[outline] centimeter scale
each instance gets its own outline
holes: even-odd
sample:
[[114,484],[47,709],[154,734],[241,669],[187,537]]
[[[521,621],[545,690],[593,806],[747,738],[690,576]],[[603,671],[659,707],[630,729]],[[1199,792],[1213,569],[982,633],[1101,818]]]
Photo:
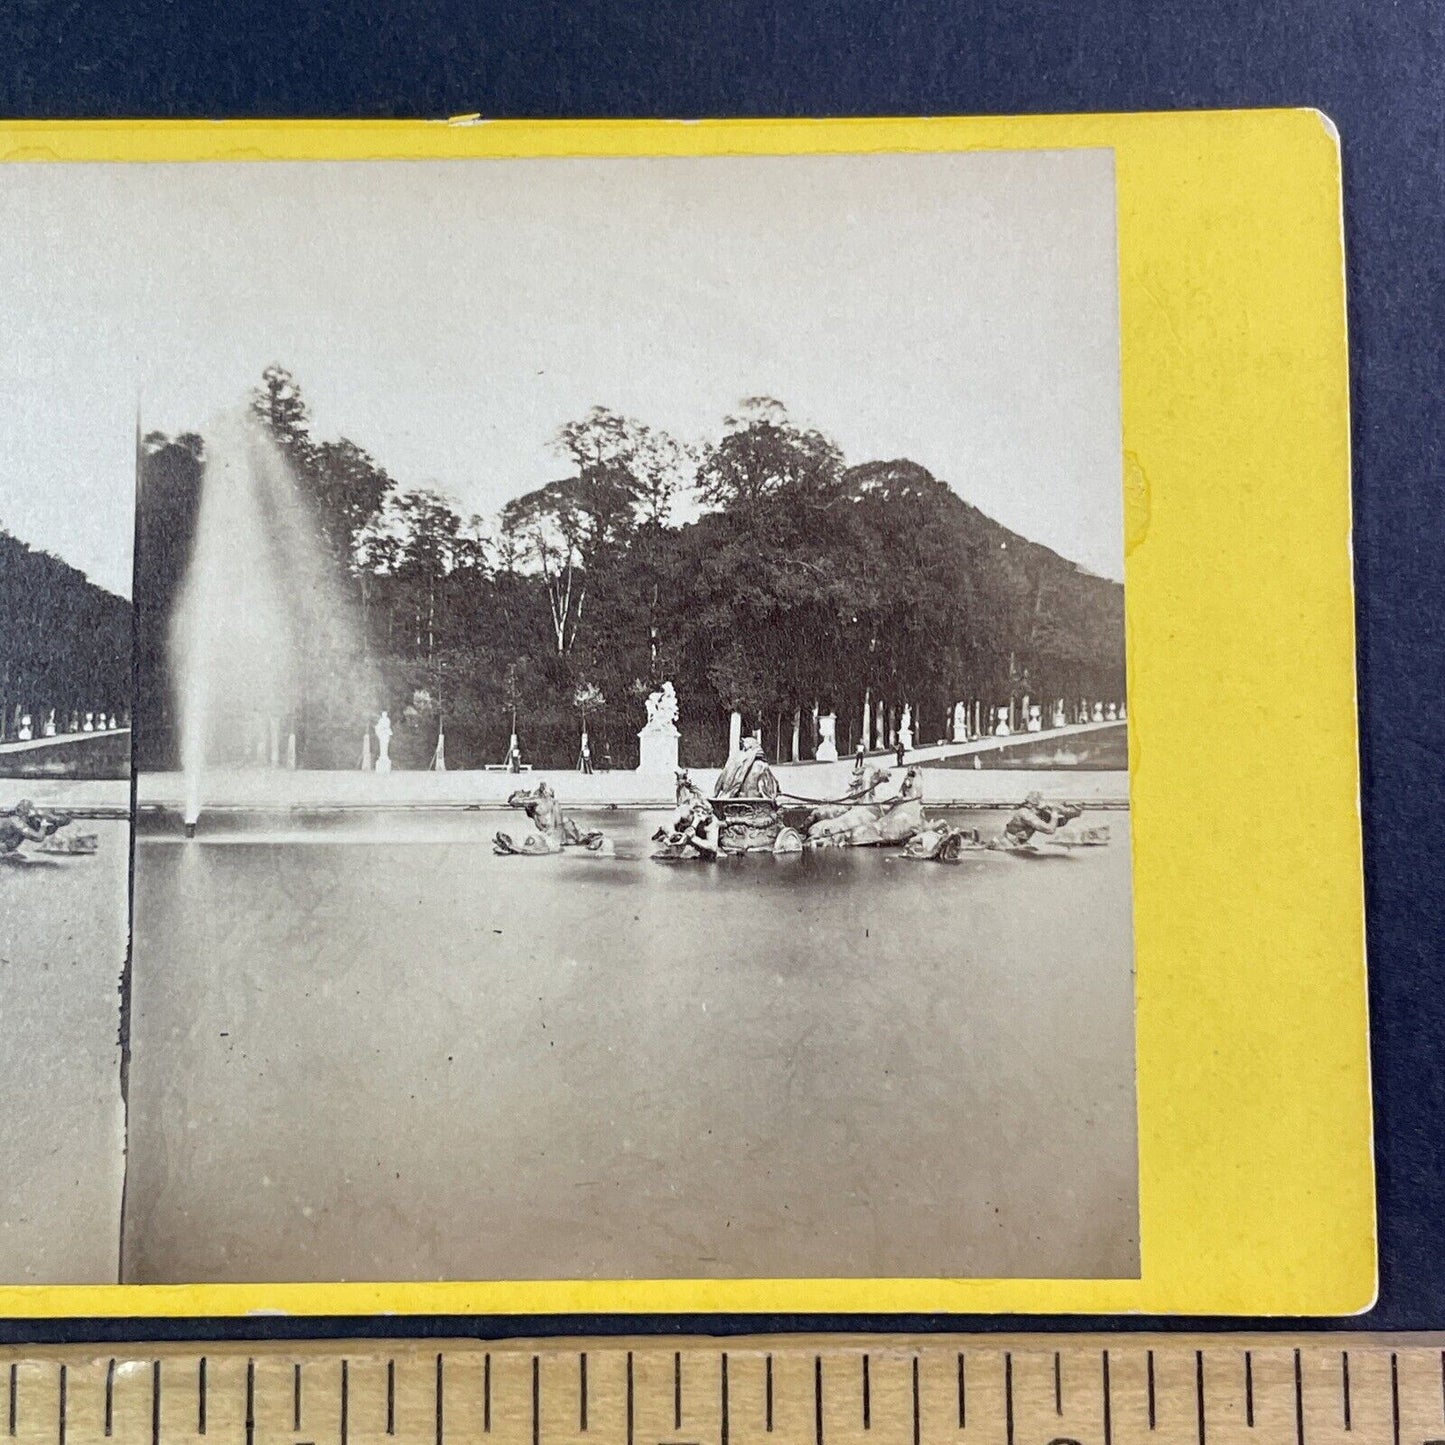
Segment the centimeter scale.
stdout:
[[417,1445],[969,1445],[1378,1445],[1445,1445],[1445,1336],[1261,1335],[848,1336],[662,1340],[404,1341],[10,1348],[0,1352],[4,1440],[34,1445]]

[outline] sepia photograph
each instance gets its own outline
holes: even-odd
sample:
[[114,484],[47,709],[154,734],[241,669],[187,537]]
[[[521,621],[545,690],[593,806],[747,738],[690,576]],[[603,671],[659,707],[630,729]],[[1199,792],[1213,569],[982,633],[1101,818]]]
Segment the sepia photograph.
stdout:
[[[1,425],[0,862],[9,996],[32,1054],[7,1053],[14,1089],[73,1103],[66,1145],[16,1111],[0,1129],[0,1168],[31,1183],[29,1209],[74,1208],[72,1270],[96,1282],[939,1278],[1138,1279],[1140,1254],[1116,196],[1109,149],[875,155],[6,167],[0,269],[17,309],[1,346],[25,399]],[[22,1280],[23,1241],[0,1236],[0,1278]],[[73,1203],[63,1173],[89,1181],[90,1203]]]

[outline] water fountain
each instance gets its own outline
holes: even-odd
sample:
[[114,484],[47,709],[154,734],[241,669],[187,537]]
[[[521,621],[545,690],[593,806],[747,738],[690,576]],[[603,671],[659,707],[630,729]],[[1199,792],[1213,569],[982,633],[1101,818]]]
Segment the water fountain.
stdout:
[[199,508],[190,559],[172,621],[171,644],[184,788],[184,824],[190,837],[206,800],[207,780],[220,770],[258,761],[282,766],[281,738],[286,738],[284,762],[296,765],[298,735],[301,765],[307,762],[308,732],[350,716],[359,700],[363,707],[377,692],[342,581],[324,551],[318,528],[285,457],[256,420],[243,413],[225,418],[208,430]]

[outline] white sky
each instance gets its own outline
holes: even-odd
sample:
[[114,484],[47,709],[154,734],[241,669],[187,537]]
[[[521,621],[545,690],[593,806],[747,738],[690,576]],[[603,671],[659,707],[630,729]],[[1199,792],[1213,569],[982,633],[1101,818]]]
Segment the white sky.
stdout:
[[349,435],[405,485],[434,485],[483,515],[565,470],[548,443],[560,425],[599,403],[697,441],[714,435],[742,396],[768,394],[839,441],[849,462],[910,456],[1001,522],[1112,578],[1123,576],[1117,272],[1112,152],[1080,151],[901,156],[286,164],[0,165],[0,524],[129,595],[136,397],[146,430],[204,430],[209,417],[236,404],[272,360],[290,368],[312,406],[317,436]]

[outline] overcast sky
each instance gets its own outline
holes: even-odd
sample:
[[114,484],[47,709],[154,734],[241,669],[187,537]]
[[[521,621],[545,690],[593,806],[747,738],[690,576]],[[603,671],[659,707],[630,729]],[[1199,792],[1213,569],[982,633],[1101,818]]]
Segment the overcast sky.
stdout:
[[722,417],[747,395],[768,394],[839,442],[849,462],[910,456],[998,520],[1100,573],[1123,577],[1116,239],[1112,153],[1077,151],[952,155],[406,163],[0,166],[0,525],[129,595],[136,398],[146,430],[204,430],[210,417],[237,404],[270,361],[290,368],[313,408],[316,435],[352,437],[405,485],[434,485],[483,515],[563,470],[549,443],[559,427],[598,403],[697,441],[719,434]]

